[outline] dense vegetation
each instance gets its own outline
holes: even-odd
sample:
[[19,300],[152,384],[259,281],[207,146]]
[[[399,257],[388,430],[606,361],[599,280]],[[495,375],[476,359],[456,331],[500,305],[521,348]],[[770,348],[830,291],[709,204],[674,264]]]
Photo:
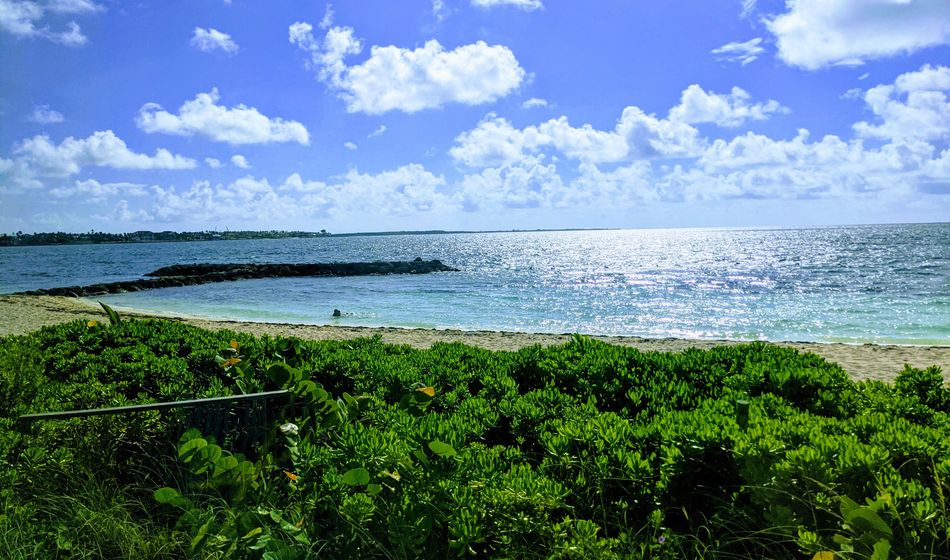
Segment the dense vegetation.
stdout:
[[[164,321],[124,321],[115,325],[75,322],[0,341],[0,549],[13,558],[101,557],[112,558],[436,558],[459,557],[554,558],[950,558],[950,395],[937,368],[903,370],[894,384],[852,382],[840,368],[816,356],[761,343],[671,354],[646,353],[578,337],[563,346],[504,353],[448,343],[424,351],[368,339],[345,342],[308,342],[207,331]],[[271,407],[260,444],[249,448],[225,432],[213,434],[180,410],[42,422],[21,433],[13,428],[18,414],[254,392],[281,388],[292,390],[291,404]]]
[[164,231],[157,232],[147,231],[139,231],[128,233],[109,233],[92,230],[86,233],[51,232],[0,234],[0,246],[20,246],[76,244],[120,243],[204,241],[258,239],[273,239],[322,237],[330,235],[325,229],[318,232],[288,231],[271,230],[265,231],[202,231],[186,232]]

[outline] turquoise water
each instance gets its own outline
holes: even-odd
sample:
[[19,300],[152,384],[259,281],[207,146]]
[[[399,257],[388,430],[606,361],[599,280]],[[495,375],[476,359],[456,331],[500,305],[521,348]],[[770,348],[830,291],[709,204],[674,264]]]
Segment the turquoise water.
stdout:
[[[226,319],[360,326],[391,326],[695,338],[950,344],[950,224],[917,224],[788,229],[717,229],[539,232],[343,237],[308,239],[0,248],[0,292],[130,279],[164,265],[200,262],[297,262],[395,260],[439,258],[463,272],[379,277],[266,279],[137,292],[100,298],[111,305]],[[334,307],[345,312],[340,319],[330,317]]]

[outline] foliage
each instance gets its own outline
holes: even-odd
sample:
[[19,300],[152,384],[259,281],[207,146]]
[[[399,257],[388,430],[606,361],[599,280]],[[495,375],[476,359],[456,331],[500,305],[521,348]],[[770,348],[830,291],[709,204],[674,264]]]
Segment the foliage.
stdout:
[[[66,555],[47,506],[56,496],[90,505],[103,488],[124,488],[118,509],[86,507],[135,525],[142,546],[176,542],[139,555],[171,554],[202,558],[433,558],[456,557],[580,558],[938,558],[950,556],[950,417],[948,391],[938,368],[903,370],[893,384],[852,382],[841,368],[817,356],[761,343],[669,354],[644,352],[579,337],[562,346],[499,353],[457,344],[438,344],[428,350],[382,344],[379,338],[314,342],[206,331],[171,322],[127,320],[108,325],[77,322],[0,340],[0,397],[12,404],[0,411],[0,544],[35,542],[45,556]],[[289,401],[262,418],[266,433],[252,449],[239,449],[229,435],[187,428],[191,418],[173,411],[46,423],[22,433],[10,429],[20,413],[246,393],[287,388]],[[133,506],[148,501],[153,511]]]

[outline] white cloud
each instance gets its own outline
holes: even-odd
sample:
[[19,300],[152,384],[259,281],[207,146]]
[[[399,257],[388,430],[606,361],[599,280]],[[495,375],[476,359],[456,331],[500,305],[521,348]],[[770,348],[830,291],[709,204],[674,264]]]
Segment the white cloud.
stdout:
[[215,169],[221,168],[223,165],[219,159],[208,157],[204,161],[210,168]]
[[139,224],[150,222],[154,219],[149,213],[143,210],[134,211],[130,207],[129,202],[123,199],[119,201],[113,209],[112,218],[119,222]]
[[298,174],[291,175],[280,187],[280,191],[302,193],[298,204],[309,212],[321,214],[346,212],[403,214],[422,211],[430,211],[447,207],[450,203],[445,194],[441,192],[446,183],[444,177],[434,175],[419,164],[408,164],[392,170],[374,174],[363,174],[353,169],[333,182],[303,181]]
[[730,94],[719,94],[704,91],[698,84],[689,85],[682,93],[679,104],[670,110],[669,119],[692,124],[710,122],[721,126],[732,127],[739,126],[748,119],[757,120],[764,120],[774,113],[788,113],[788,109],[782,106],[776,101],[772,100],[762,103],[749,104],[750,95],[743,89],[734,86]]
[[158,149],[152,156],[131,151],[124,142],[110,130],[96,132],[86,138],[68,137],[59,144],[55,144],[45,135],[38,135],[20,142],[13,147],[13,159],[0,159],[0,185],[4,185],[9,190],[38,189],[44,186],[45,179],[66,177],[77,174],[87,167],[104,167],[129,170],[148,170],[159,169],[172,170],[191,169],[197,166],[195,160],[172,153],[164,149]]
[[757,0],[741,0],[742,9],[740,13],[740,17],[749,17],[755,11]]
[[101,183],[93,178],[82,181],[76,180],[72,186],[65,186],[54,188],[49,191],[51,195],[57,198],[66,198],[77,197],[89,202],[100,202],[105,199],[117,196],[143,196],[147,193],[145,185],[141,184],[125,182]]
[[82,33],[78,24],[73,21],[67,22],[65,30],[55,31],[43,22],[47,11],[59,14],[80,14],[97,12],[103,10],[102,6],[87,0],[58,0],[44,4],[32,1],[20,0],[0,0],[0,30],[7,32],[18,38],[40,38],[72,47],[83,46],[89,40]]
[[548,103],[545,99],[539,98],[531,98],[522,103],[522,108],[527,109],[541,107],[549,107]]
[[920,70],[903,74],[899,76],[894,82],[898,92],[907,93],[918,91],[935,90],[950,90],[950,68],[943,66],[934,67],[926,63]]
[[354,143],[349,141],[346,142],[345,141],[343,145],[346,149],[351,150],[355,150],[359,147]]
[[244,169],[249,169],[251,166],[246,158],[243,155],[237,154],[231,157],[230,159],[233,165],[239,168]]
[[543,3],[539,0],[470,0],[471,4],[476,7],[486,9],[499,6],[512,6],[527,11],[532,11],[543,8]]
[[346,103],[347,111],[380,114],[393,110],[411,113],[443,106],[448,103],[475,105],[491,102],[507,95],[521,85],[526,74],[508,47],[498,45],[490,46],[481,41],[448,51],[436,40],[430,40],[418,49],[406,49],[394,46],[372,46],[369,59],[360,64],[347,67],[343,58],[362,52],[362,44],[349,27],[331,27],[320,42],[312,35],[313,25],[298,21],[289,27],[289,41],[311,54],[310,67],[316,71],[319,79],[327,83]]
[[190,169],[196,167],[196,162],[189,158],[173,154],[164,149],[158,149],[153,156],[134,152],[128,149],[127,145],[110,130],[96,132],[84,139],[68,137],[57,145],[52,143],[47,135],[39,135],[21,142],[14,148],[13,153],[26,162],[30,169],[41,175],[62,177],[78,173],[83,166],[108,167],[118,169]]
[[331,4],[326,4],[324,15],[318,25],[319,28],[324,30],[329,29],[332,25],[334,16],[334,12]]
[[619,162],[633,158],[680,157],[698,153],[701,143],[698,131],[687,123],[674,119],[662,119],[646,114],[634,105],[623,111],[613,130],[599,130],[588,124],[574,128],[564,116],[517,130],[506,119],[490,114],[473,129],[456,136],[455,145],[448,151],[455,160],[471,167],[489,167],[515,163],[529,154],[535,154],[546,148],[551,148],[571,158],[594,163]]
[[67,14],[73,14],[97,12],[104,11],[104,7],[95,3],[90,0],[52,0],[47,3],[46,9],[54,13]]
[[597,206],[610,207],[635,205],[643,201],[659,200],[662,196],[654,184],[651,166],[648,161],[637,161],[629,165],[617,167],[610,171],[604,171],[590,163],[580,163],[577,175],[571,182],[562,204],[571,207]]
[[212,28],[205,29],[197,26],[194,30],[190,43],[194,47],[204,52],[212,52],[218,50],[222,51],[228,54],[234,54],[239,50],[239,46],[233,40],[229,34],[224,33]]
[[441,22],[448,17],[449,12],[443,0],[432,0],[431,4],[432,6],[432,12],[437,22]]
[[864,95],[865,103],[881,124],[874,124],[864,121],[854,124],[854,130],[859,136],[889,140],[944,140],[950,138],[950,104],[947,94],[950,89],[950,68],[942,66],[934,67],[925,64],[919,71],[905,73],[897,77],[893,85],[879,85],[868,90]]
[[945,0],[786,0],[787,12],[766,20],[766,27],[776,36],[779,58],[788,64],[810,70],[832,65],[857,65],[866,60],[913,52],[928,47],[950,43],[950,3]]
[[52,124],[64,122],[64,116],[60,112],[53,110],[47,105],[35,105],[32,113],[28,118],[29,121],[41,124]]
[[456,196],[465,211],[474,211],[498,208],[529,208],[558,206],[558,201],[565,193],[564,185],[557,171],[556,166],[545,162],[543,156],[528,156],[519,161],[485,169],[475,174],[466,175],[459,184],[459,191]]
[[403,215],[454,208],[457,204],[444,194],[445,178],[431,173],[417,163],[378,173],[361,173],[354,170],[328,181],[307,181],[295,172],[276,186],[266,179],[246,176],[227,184],[214,185],[207,181],[195,181],[184,191],[171,187],[151,187],[153,206],[146,209],[149,215],[162,222],[220,223],[224,222],[273,224],[306,223],[316,217],[344,214],[369,215]]
[[157,132],[187,136],[199,133],[216,141],[226,142],[233,145],[279,142],[296,142],[304,145],[309,144],[309,133],[301,123],[277,118],[272,119],[262,114],[255,108],[241,105],[231,108],[217,105],[220,96],[216,88],[209,93],[200,93],[193,100],[187,101],[180,107],[177,115],[164,111],[161,106],[153,103],[146,104],[140,110],[136,120],[138,127],[148,133]]
[[717,55],[717,60],[732,62],[738,62],[744,66],[756,60],[766,50],[761,46],[762,38],[754,38],[744,42],[731,42],[712,50],[711,53]]
[[368,138],[372,138],[380,136],[386,132],[387,131],[387,127],[386,126],[381,124],[381,125],[366,137]]

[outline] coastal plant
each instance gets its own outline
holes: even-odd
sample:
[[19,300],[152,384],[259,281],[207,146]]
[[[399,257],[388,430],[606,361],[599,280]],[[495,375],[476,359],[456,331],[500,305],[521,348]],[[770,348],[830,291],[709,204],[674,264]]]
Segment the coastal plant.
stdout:
[[[44,556],[68,555],[46,503],[63,495],[89,506],[102,528],[134,524],[143,542],[174,544],[169,554],[200,558],[411,558],[482,557],[619,558],[884,558],[932,559],[950,556],[950,423],[942,374],[937,368],[906,368],[893,383],[851,381],[838,366],[813,355],[757,342],[674,354],[645,352],[575,336],[565,345],[498,352],[443,342],[425,350],[384,344],[378,337],[351,341],[307,341],[208,331],[166,321],[123,320],[118,324],[69,323],[20,337],[0,338],[0,392],[12,405],[0,411],[0,540],[19,548],[36,541]],[[190,416],[175,411],[41,423],[21,432],[12,429],[22,413],[229,395],[286,388],[286,402],[269,407],[260,438],[238,446],[233,435],[187,430]],[[110,487],[108,502],[94,498]]]

